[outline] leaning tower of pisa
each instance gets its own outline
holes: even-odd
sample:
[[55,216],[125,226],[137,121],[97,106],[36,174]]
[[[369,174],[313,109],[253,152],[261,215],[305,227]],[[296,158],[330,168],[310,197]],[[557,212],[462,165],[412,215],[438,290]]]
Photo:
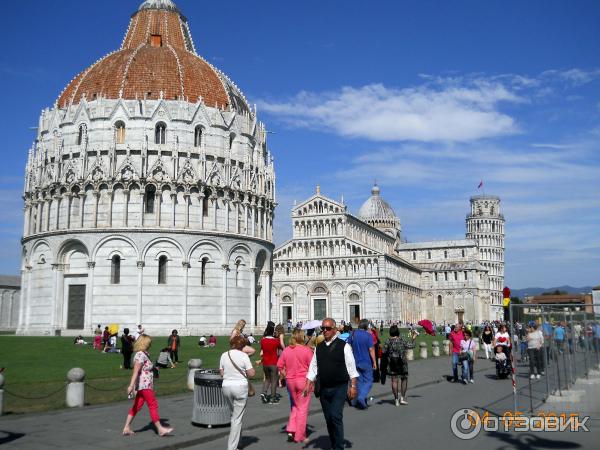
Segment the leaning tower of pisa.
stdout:
[[504,252],[505,220],[500,211],[500,198],[492,195],[479,195],[470,197],[471,210],[466,219],[467,239],[477,240],[479,251],[479,258],[482,265],[488,269],[490,283],[491,313],[492,318],[502,318],[502,292],[504,285]]

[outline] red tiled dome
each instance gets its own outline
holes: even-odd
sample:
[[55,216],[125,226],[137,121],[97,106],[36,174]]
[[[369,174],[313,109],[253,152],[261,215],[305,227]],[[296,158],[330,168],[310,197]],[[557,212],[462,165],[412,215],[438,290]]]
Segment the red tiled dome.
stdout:
[[141,99],[146,98],[157,99],[161,96],[166,99],[184,99],[190,102],[196,102],[200,97],[207,106],[216,106],[222,110],[232,106],[236,109],[249,109],[243,97],[228,79],[195,53],[186,19],[180,15],[177,9],[164,7],[171,2],[149,0],[145,2],[132,17],[121,49],[106,56],[75,77],[64,90],[58,100],[59,107],[65,107],[72,103],[78,103],[84,95],[90,101],[99,96],[108,98]]

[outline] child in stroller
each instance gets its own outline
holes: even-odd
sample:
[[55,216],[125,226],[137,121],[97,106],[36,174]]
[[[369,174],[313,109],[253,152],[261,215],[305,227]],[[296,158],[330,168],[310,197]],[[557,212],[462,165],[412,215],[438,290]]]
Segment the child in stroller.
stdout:
[[495,350],[496,372],[497,379],[503,379],[507,378],[510,372],[510,361],[509,361],[503,345],[496,345]]

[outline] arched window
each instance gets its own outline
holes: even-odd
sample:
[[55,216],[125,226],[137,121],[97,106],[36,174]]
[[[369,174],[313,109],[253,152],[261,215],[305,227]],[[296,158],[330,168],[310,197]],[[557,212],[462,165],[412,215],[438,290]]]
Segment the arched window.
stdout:
[[208,195],[206,192],[203,198],[202,196],[202,213],[203,217],[208,217],[209,215],[209,202]]
[[166,255],[161,255],[158,261],[158,284],[167,284],[167,271],[168,259]]
[[416,260],[416,252],[412,252],[412,259],[415,260]]
[[119,121],[115,123],[115,142],[118,144],[124,144],[125,142],[125,124],[123,121]]
[[229,149],[231,150],[233,147],[235,136],[235,134],[231,133],[229,137]]
[[111,284],[120,284],[120,275],[121,259],[119,255],[114,255],[111,259]]
[[445,281],[448,281],[448,272],[444,272],[444,275]]
[[79,127],[77,141],[77,145],[81,145],[85,142],[87,131],[86,125],[82,124]]
[[434,278],[437,283],[438,279],[438,273],[436,273],[438,272],[434,273]]
[[206,285],[206,267],[208,262],[208,258],[207,257],[203,257],[201,261],[201,279],[200,281],[202,286]]
[[166,142],[166,125],[164,122],[160,122],[156,124],[155,131],[155,144],[165,144]]
[[[240,281],[241,272],[240,268],[242,263],[241,260],[237,259],[235,263],[235,285],[237,288],[240,284],[241,279]],[[288,270],[288,275],[289,273],[289,268]]]
[[439,295],[437,297],[437,302],[438,306],[442,306],[442,297],[443,296]]
[[444,258],[447,258],[448,257],[448,253],[447,250],[444,250]]
[[286,271],[286,276],[289,276],[290,272],[289,266],[286,266],[285,273]]
[[291,297],[289,295],[285,295],[284,297],[283,295],[282,302],[287,303],[291,302]]
[[431,251],[428,251],[427,254],[427,258],[430,259],[431,259]]
[[154,213],[154,206],[156,190],[155,186],[151,185],[150,185],[146,188],[145,201],[145,212],[148,213]]
[[464,256],[465,258],[465,252],[464,248],[461,252],[463,258]]
[[199,125],[195,127],[194,138],[194,147],[201,147],[203,130],[202,126]]
[[358,302],[360,299],[359,295],[356,293],[351,293],[349,297],[349,300],[354,302]]

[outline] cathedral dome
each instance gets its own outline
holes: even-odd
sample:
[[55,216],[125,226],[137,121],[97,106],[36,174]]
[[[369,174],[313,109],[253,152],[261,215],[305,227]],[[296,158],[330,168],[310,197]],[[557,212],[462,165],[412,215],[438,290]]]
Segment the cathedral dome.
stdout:
[[121,48],[103,57],[75,77],[62,92],[57,102],[59,107],[64,108],[71,104],[77,104],[84,98],[90,101],[100,97],[112,99],[176,99],[185,100],[193,103],[202,100],[206,105],[224,110],[232,109],[242,113],[251,110],[242,94],[228,78],[204,59],[196,54],[188,23],[172,0],[146,0],[132,17]]
[[380,195],[380,188],[375,184],[371,190],[372,196],[364,202],[359,211],[358,215],[360,219],[365,221],[376,220],[399,220],[392,208]]
[[400,220],[397,216],[392,208],[380,195],[380,188],[376,185],[374,185],[371,191],[371,197],[365,201],[359,210],[358,217],[365,222],[393,236],[399,236],[400,232]]

